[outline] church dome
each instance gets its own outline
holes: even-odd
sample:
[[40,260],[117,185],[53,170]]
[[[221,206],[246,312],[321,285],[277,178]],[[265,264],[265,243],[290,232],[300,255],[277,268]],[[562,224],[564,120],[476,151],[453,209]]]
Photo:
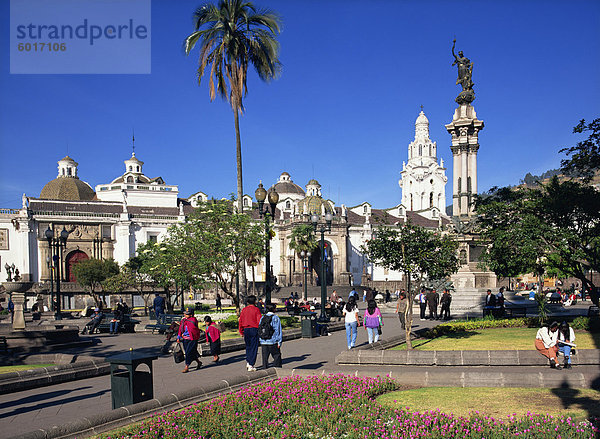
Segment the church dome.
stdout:
[[40,195],[40,199],[64,200],[69,201],[87,201],[92,200],[95,195],[94,190],[86,183],[80,180],[76,177],[62,177],[62,176],[54,179],[47,183],[43,188]]
[[47,199],[71,201],[88,201],[94,199],[95,193],[90,185],[80,180],[77,175],[77,169],[78,163],[70,157],[67,156],[58,161],[58,177],[46,184],[43,188],[40,195],[40,199]]
[[295,198],[304,198],[306,194],[304,190],[298,185],[293,182],[290,177],[290,173],[284,172],[280,176],[278,182],[273,185],[267,192],[271,192],[274,188],[279,195],[280,199],[284,199],[288,197]]
[[306,214],[316,214],[321,215],[323,211],[323,205],[326,213],[327,212],[335,214],[335,210],[329,201],[324,199],[319,196],[313,196],[311,195],[298,202],[299,212]]

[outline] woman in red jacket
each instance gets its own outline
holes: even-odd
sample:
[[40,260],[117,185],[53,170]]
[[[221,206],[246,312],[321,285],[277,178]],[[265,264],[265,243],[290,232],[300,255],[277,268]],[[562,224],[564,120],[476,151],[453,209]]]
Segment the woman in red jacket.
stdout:
[[184,313],[184,318],[181,320],[178,333],[177,340],[179,342],[183,341],[183,347],[185,355],[185,367],[182,373],[187,373],[189,370],[189,366],[193,361],[197,361],[197,370],[201,367],[202,363],[199,359],[198,346],[198,341],[200,337],[200,330],[198,326],[198,322],[191,308],[187,308]]

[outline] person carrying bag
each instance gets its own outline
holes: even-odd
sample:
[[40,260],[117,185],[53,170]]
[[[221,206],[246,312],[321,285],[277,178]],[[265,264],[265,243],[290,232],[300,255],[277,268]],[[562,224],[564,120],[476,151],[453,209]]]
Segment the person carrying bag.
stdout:
[[188,373],[190,364],[195,360],[197,364],[197,370],[203,365],[199,359],[200,356],[198,352],[198,343],[200,336],[200,331],[197,319],[192,315],[194,314],[191,308],[187,308],[184,313],[184,317],[181,321],[177,338],[178,343],[183,342],[183,349],[185,356],[185,367],[182,371],[182,373]]

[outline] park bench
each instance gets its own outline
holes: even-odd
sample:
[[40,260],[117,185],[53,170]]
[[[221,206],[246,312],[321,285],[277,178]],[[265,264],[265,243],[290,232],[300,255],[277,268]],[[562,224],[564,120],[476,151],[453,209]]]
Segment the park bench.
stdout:
[[[140,320],[132,319],[130,314],[124,314],[121,319],[118,328],[118,332],[131,333],[135,332],[135,325],[139,324]],[[97,328],[98,332],[102,333],[110,331],[110,325],[111,321],[114,317],[114,314],[108,313],[104,314],[104,318],[100,324]]]
[[155,324],[149,324],[145,326],[145,330],[151,330],[153,335],[156,331],[160,334],[164,334],[169,328],[174,321],[179,321],[183,317],[182,315],[168,314],[161,314],[157,320]]

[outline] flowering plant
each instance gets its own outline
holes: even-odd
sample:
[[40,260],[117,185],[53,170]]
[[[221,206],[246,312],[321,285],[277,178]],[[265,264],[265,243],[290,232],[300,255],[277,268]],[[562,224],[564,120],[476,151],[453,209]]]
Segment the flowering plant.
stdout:
[[436,411],[414,412],[407,408],[394,410],[383,407],[372,399],[377,395],[396,389],[396,384],[391,379],[332,375],[325,377],[288,377],[269,382],[249,386],[230,394],[220,396],[204,404],[194,405],[182,410],[161,414],[121,431],[119,435],[110,435],[102,437],[146,438],[337,438],[508,438],[593,438],[599,432],[590,422],[575,423],[569,418],[542,416],[531,414],[519,419],[513,416],[501,421],[475,413],[470,418],[457,417]]

